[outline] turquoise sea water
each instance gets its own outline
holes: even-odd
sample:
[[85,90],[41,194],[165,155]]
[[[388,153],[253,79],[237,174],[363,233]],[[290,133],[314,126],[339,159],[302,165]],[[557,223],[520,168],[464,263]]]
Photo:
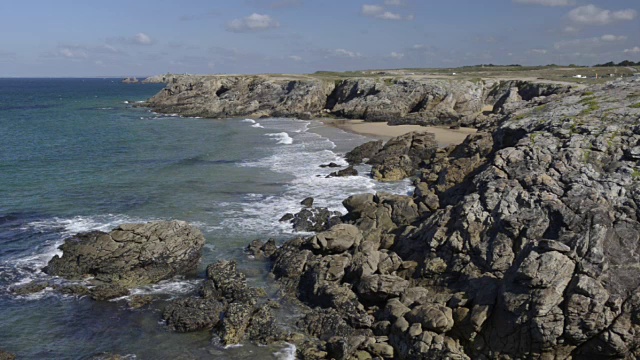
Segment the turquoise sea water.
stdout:
[[149,309],[129,310],[124,300],[100,303],[88,299],[62,296],[46,290],[28,297],[15,297],[7,290],[12,286],[48,277],[40,271],[67,235],[95,229],[108,230],[122,223],[167,219],[186,220],[200,227],[207,239],[201,268],[218,259],[237,259],[253,284],[269,287],[264,264],[248,259],[242,249],[252,239],[274,237],[280,240],[293,236],[288,225],[277,222],[284,213],[298,211],[303,198],[314,195],[317,205],[343,211],[341,200],[353,193],[383,191],[402,193],[409,191],[409,183],[379,184],[364,176],[325,179],[330,170],[318,166],[331,161],[344,163],[341,154],[368,138],[322,126],[319,122],[288,119],[263,119],[256,121],[241,119],[213,120],[160,115],[132,106],[161,90],[162,85],[125,85],[114,79],[0,79],[0,348],[13,352],[23,359],[83,359],[102,352],[129,354],[137,359],[212,358],[287,358],[283,347],[262,348],[249,345],[228,349],[220,348],[208,333],[176,334],[167,330],[159,318],[163,300],[186,294],[193,290],[199,279],[175,279],[153,287],[137,289],[133,292],[156,294],[159,299]]

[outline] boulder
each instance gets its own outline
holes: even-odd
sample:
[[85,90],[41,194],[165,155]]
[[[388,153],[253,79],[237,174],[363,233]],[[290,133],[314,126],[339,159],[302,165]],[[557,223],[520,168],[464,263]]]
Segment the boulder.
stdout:
[[360,230],[356,226],[347,224],[339,224],[328,230],[317,234],[309,239],[309,243],[313,249],[325,254],[332,254],[344,252],[353,247],[359,245],[363,238]]
[[312,197],[308,197],[303,200],[302,200],[300,204],[307,208],[309,208],[313,206],[314,198]]
[[383,147],[384,142],[381,140],[376,140],[365,143],[356,147],[345,155],[345,158],[348,163],[352,165],[356,165],[364,162],[374,157]]
[[320,232],[328,229],[341,222],[340,217],[343,215],[337,211],[330,211],[329,209],[321,207],[317,207],[311,208],[300,209],[302,210],[291,217],[286,215],[281,220],[287,221],[291,222],[294,230],[298,232]]
[[224,310],[224,306],[218,301],[214,299],[187,298],[177,300],[169,304],[164,310],[162,316],[170,328],[178,332],[188,332],[214,328],[220,321],[220,317]]
[[333,172],[328,175],[327,178],[334,177],[339,177],[356,176],[358,175],[358,171],[351,166],[350,166],[346,168],[338,171],[337,172]]

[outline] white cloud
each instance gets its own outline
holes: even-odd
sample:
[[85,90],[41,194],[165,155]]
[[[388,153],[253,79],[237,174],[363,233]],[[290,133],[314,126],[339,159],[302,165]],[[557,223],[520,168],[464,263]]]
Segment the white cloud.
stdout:
[[362,14],[366,16],[376,16],[381,14],[385,11],[383,7],[378,5],[373,5],[365,4],[363,5],[362,6]]
[[138,33],[131,38],[131,39],[134,44],[145,45],[150,45],[154,42],[153,41],[150,36],[146,34],[141,32],[142,33]]
[[390,58],[391,57],[398,60],[399,60],[405,57],[404,53],[391,52],[390,54]]
[[110,38],[106,39],[107,45],[104,46],[112,49],[116,49],[112,46],[107,44],[136,45],[146,46],[153,45],[154,41],[148,34],[141,32],[132,36],[126,37],[118,37]]
[[545,49],[532,49],[528,51],[529,54],[542,55],[544,55],[548,53],[549,52]]
[[369,17],[372,17],[384,20],[390,20],[397,21],[404,20],[411,21],[415,18],[413,14],[408,15],[404,18],[401,14],[395,13],[389,11],[385,11],[384,7],[377,5],[363,4],[361,11],[362,15]]
[[358,52],[355,52],[339,48],[341,49],[330,50],[329,53],[330,56],[338,57],[353,58],[358,58],[362,57],[362,54]]
[[67,47],[63,47],[57,50],[57,54],[63,57],[71,59],[84,59],[88,58],[88,54],[83,50],[78,49],[74,49]]
[[636,46],[634,47],[629,49],[625,49],[624,52],[625,53],[640,54],[640,47]]
[[597,6],[590,4],[591,5],[582,6],[574,9],[569,12],[568,16],[571,21],[575,23],[589,25],[604,25],[618,21],[629,21],[635,19],[637,16],[637,10],[629,9],[614,11],[598,8]]
[[513,0],[514,3],[527,4],[539,5],[546,6],[554,7],[563,6],[571,6],[576,4],[575,0]]
[[610,42],[623,41],[627,39],[627,36],[619,36],[607,34],[608,35],[604,35],[599,38],[602,41],[606,42]]
[[279,27],[280,23],[268,15],[254,13],[249,16],[241,19],[237,19],[233,20],[227,24],[227,30],[234,32],[244,32],[263,31]]
[[290,59],[297,62],[302,61],[302,57],[296,55],[293,55],[289,56],[289,58]]
[[566,26],[563,30],[564,33],[573,34],[571,33],[576,33],[580,30],[579,29],[573,26]]
[[553,45],[555,49],[575,48],[588,48],[590,49],[603,46],[607,43],[620,42],[627,40],[627,36],[606,34],[601,36],[583,39],[577,39],[557,42]]
[[403,19],[401,15],[399,14],[394,13],[386,11],[376,17],[385,20],[401,20]]

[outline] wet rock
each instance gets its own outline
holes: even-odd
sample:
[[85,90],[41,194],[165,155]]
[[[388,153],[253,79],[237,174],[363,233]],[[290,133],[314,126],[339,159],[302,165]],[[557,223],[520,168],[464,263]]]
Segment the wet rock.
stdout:
[[129,288],[154,283],[181,274],[191,273],[196,269],[204,242],[204,237],[200,231],[182,221],[171,221],[142,224],[124,224],[109,233],[96,231],[77,235],[66,240],[61,247],[63,253],[62,257],[56,255],[44,269],[46,273],[70,279],[80,279],[90,276],[95,277],[95,282],[113,283]]
[[15,360],[16,358],[17,357],[13,354],[6,352],[2,350],[0,350],[0,360]]
[[321,164],[320,167],[323,168],[337,168],[341,167],[341,166],[333,162],[331,162],[327,164]]
[[247,246],[246,251],[257,259],[267,259],[271,257],[277,250],[277,246],[274,239],[270,239],[265,243],[259,240],[254,240]]
[[346,168],[338,171],[337,172],[333,172],[328,175],[327,178],[336,177],[341,177],[356,176],[358,175],[358,171],[351,166],[350,166]]
[[320,232],[328,229],[341,222],[340,217],[343,215],[337,211],[331,211],[326,208],[316,207],[317,208],[303,209],[295,215],[290,221],[292,224],[295,231],[300,232]]
[[170,328],[178,332],[188,332],[206,329],[213,329],[220,321],[220,317],[224,310],[224,306],[218,301],[214,299],[185,298],[170,303],[164,310],[162,316]]
[[349,164],[354,165],[360,164],[374,157],[383,147],[384,142],[381,140],[376,140],[365,143],[356,147],[345,155],[345,158]]
[[89,296],[93,299],[99,301],[104,301],[113,299],[129,295],[129,291],[126,287],[116,284],[102,284],[96,286],[89,289]]
[[305,207],[309,208],[313,206],[314,198],[312,197],[308,197],[303,200],[299,203]]
[[146,295],[132,295],[128,300],[128,304],[130,309],[139,309],[143,307],[152,303],[154,299],[152,296]]

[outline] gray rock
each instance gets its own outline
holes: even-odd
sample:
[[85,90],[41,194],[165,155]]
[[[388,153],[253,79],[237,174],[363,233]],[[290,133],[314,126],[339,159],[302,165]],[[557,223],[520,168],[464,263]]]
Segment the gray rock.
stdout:
[[224,312],[224,306],[218,301],[213,299],[187,298],[175,301],[169,304],[164,310],[162,315],[168,326],[172,329],[178,332],[188,332],[214,328],[220,321],[221,314]]
[[337,172],[333,172],[328,175],[327,178],[334,177],[339,177],[356,176],[358,175],[358,171],[351,166],[350,166],[346,168],[338,171]]
[[309,239],[309,242],[312,248],[327,254],[331,254],[340,253],[360,244],[363,238],[360,230],[356,226],[347,224],[339,224],[328,230],[317,234]]
[[360,164],[367,160],[372,158],[383,148],[384,142],[381,140],[377,140],[375,141],[371,141],[360,145],[356,147],[345,155],[345,158],[349,164],[354,165]]
[[62,257],[56,255],[44,269],[46,273],[71,279],[80,279],[93,275],[96,281],[115,284],[129,288],[153,283],[170,278],[178,274],[190,274],[196,269],[205,239],[199,230],[181,221],[171,221],[142,224],[124,224],[109,233],[95,231],[77,235],[66,240],[61,247],[63,253]]
[[312,197],[308,197],[303,200],[299,203],[305,207],[309,208],[313,206],[314,198]]

